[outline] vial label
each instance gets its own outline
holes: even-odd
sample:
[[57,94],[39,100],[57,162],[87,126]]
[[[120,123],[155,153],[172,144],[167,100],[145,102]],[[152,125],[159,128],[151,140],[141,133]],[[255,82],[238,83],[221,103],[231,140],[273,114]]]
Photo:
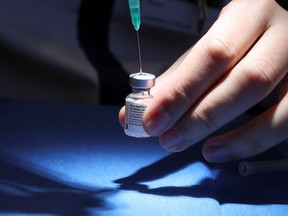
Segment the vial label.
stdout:
[[125,133],[130,136],[137,137],[149,137],[150,135],[146,133],[143,127],[142,123],[143,115],[147,107],[147,104],[132,102],[128,100],[126,102],[126,114],[125,119],[126,117],[125,124]]

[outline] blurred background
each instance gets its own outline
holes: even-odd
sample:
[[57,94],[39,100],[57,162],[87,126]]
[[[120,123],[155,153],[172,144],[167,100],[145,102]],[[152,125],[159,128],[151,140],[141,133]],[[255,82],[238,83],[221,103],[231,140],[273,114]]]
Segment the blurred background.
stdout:
[[[123,105],[127,94],[131,91],[128,82],[128,75],[139,70],[136,32],[131,23],[128,7],[128,1],[116,0],[97,1],[90,0],[0,0],[0,97],[36,100],[57,101],[73,103],[87,103]],[[188,0],[184,1],[170,0],[141,0],[141,7],[142,22],[140,30],[140,38],[143,70],[158,75],[164,72],[178,57],[198,40],[212,24],[227,1],[218,1],[212,0],[208,1]],[[198,2],[205,3],[202,7]]]

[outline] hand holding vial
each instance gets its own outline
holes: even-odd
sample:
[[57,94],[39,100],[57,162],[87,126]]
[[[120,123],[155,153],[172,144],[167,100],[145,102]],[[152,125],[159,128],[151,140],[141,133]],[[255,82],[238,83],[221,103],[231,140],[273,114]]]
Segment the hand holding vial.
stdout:
[[[182,151],[200,141],[205,140],[202,152],[206,160],[212,162],[224,162],[232,160],[247,158],[261,153],[288,139],[288,85],[287,81],[288,63],[288,12],[278,5],[275,1],[267,0],[234,0],[222,9],[219,17],[206,34],[191,48],[185,53],[164,73],[156,79],[156,84],[152,91],[154,96],[146,110],[143,119],[143,124],[146,132],[152,136],[159,136],[160,143],[166,150],[174,152]],[[228,123],[255,105],[277,92],[277,100],[263,112],[244,125],[220,135],[204,140],[207,136]],[[119,121],[124,127],[125,106],[119,111]]]

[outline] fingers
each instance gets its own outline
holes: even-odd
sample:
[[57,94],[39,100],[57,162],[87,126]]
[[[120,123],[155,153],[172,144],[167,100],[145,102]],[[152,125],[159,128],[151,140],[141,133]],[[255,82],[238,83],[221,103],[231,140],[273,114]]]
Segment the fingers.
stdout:
[[266,31],[249,52],[227,75],[204,96],[199,100],[197,104],[188,111],[175,125],[160,136],[161,145],[168,150],[173,151],[181,151],[196,143],[235,118],[267,96],[285,75],[288,69],[288,63],[286,59],[288,55],[288,46],[287,39],[283,36],[288,34],[288,30],[285,23],[281,24],[277,23],[277,25],[272,26]]
[[261,153],[284,141],[288,139],[287,131],[288,125],[288,115],[287,111],[288,103],[288,95],[286,91],[286,95],[279,104],[271,108],[253,120],[242,127],[229,132],[220,136],[212,138],[205,143],[202,150],[204,158],[208,161],[213,162],[223,162],[240,159],[247,158]]
[[119,122],[122,127],[126,126],[125,125],[125,107],[122,107],[119,112],[118,117]]
[[[143,120],[144,127],[149,134],[160,137],[160,143],[166,149],[172,151],[181,151],[196,143],[235,118],[267,96],[287,73],[288,69],[288,44],[287,40],[288,32],[287,24],[288,18],[287,12],[278,6],[275,1],[267,0],[256,1],[242,0],[234,0],[222,11],[220,17],[205,36],[172,67],[164,74],[156,80],[156,85],[154,89],[155,96],[145,113]],[[213,162],[221,162],[249,157],[261,153],[288,138],[287,133],[288,121],[287,106],[288,108],[287,84],[284,83],[280,97],[280,102],[245,125],[239,128],[208,140],[203,147],[203,154],[206,160]],[[125,113],[123,108],[119,113],[119,121],[123,123]],[[262,12],[256,15],[256,11]]]
[[[150,134],[156,136],[162,134],[178,121],[189,109],[193,105],[229,70],[238,63],[255,42],[265,31],[269,22],[269,18],[264,16],[265,13],[255,16],[255,9],[251,6],[247,7],[247,2],[251,3],[251,1],[245,1],[232,1],[227,7],[209,31],[193,48],[179,66],[174,73],[169,75],[165,82],[156,94],[154,99],[148,107],[143,120],[146,131]],[[260,3],[264,1],[257,1],[259,5],[269,12],[272,8]],[[245,10],[245,16],[242,15]]]

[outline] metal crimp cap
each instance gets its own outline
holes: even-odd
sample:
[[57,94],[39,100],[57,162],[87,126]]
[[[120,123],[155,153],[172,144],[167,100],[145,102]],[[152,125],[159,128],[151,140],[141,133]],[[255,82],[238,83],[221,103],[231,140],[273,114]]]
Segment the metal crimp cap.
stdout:
[[129,79],[129,83],[131,87],[136,88],[143,89],[147,89],[152,88],[155,84],[155,75],[150,73],[140,72],[136,73],[130,74]]

